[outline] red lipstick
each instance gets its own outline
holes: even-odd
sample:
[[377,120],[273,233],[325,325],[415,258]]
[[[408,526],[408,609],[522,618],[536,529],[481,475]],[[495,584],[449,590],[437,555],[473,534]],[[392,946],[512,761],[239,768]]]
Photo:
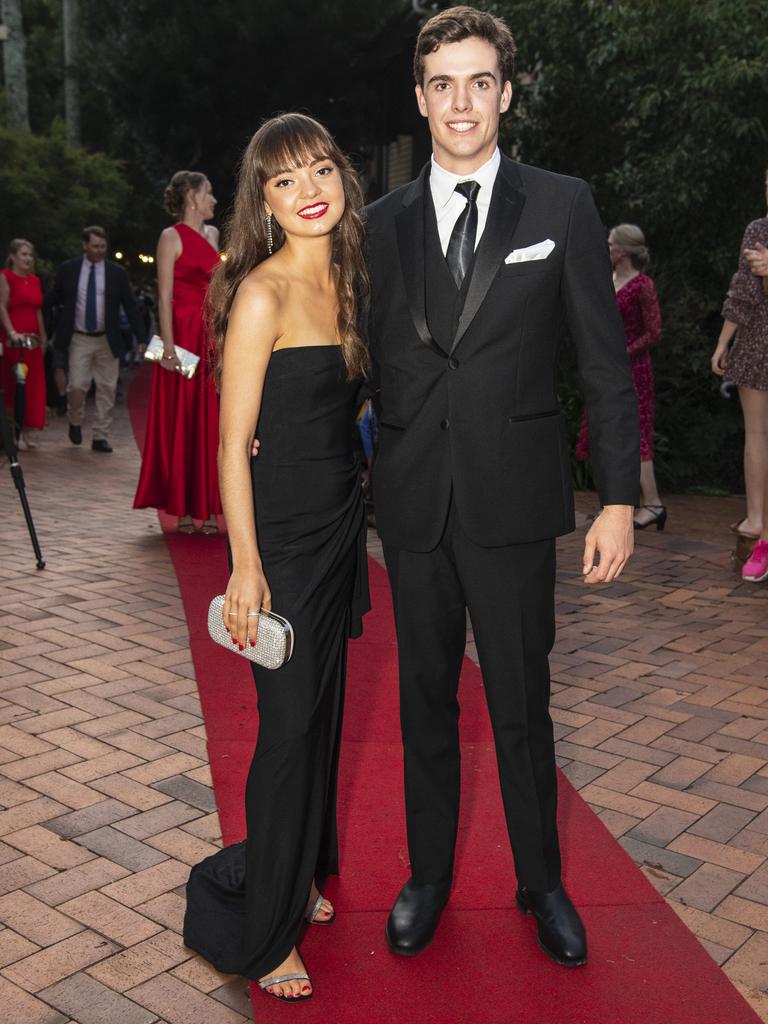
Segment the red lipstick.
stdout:
[[317,219],[325,215],[329,208],[329,204],[324,202],[319,202],[306,206],[298,211],[298,215],[304,219]]

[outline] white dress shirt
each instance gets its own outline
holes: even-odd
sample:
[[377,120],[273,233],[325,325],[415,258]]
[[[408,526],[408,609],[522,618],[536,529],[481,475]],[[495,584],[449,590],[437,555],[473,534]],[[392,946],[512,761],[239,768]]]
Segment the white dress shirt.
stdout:
[[474,180],[480,185],[476,201],[478,212],[478,223],[475,244],[476,250],[482,236],[487,219],[494,184],[500,164],[500,153],[497,147],[492,157],[473,174],[457,175],[446,170],[437,163],[433,155],[431,159],[430,186],[442,250],[445,256],[453,229],[459,216],[466,207],[467,201],[461,194],[455,192],[456,185],[460,182]]
[[[92,264],[85,256],[83,258],[79,276],[75,312],[74,330],[78,332],[86,332],[86,298],[89,275]],[[95,268],[96,305],[96,332],[104,332],[105,328],[104,298],[105,294],[105,260],[93,264]]]

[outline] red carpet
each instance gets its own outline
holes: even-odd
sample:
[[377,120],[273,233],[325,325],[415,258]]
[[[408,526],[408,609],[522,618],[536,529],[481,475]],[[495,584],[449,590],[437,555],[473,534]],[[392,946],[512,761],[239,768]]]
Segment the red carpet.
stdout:
[[[455,887],[435,942],[418,959],[395,958],[384,946],[383,929],[389,907],[408,874],[401,782],[395,640],[385,571],[370,562],[373,610],[366,618],[365,636],[351,645],[341,770],[339,821],[342,846],[342,874],[326,887],[339,913],[332,928],[309,928],[300,947],[316,988],[313,1000],[291,1009],[255,991],[255,1021],[284,1021],[292,1014],[323,1024],[660,1024],[757,1024],[758,1017],[565,779],[560,777],[560,815],[566,885],[585,919],[590,939],[589,966],[571,971],[554,966],[535,945],[533,922],[514,909],[514,877],[479,669],[466,659],[461,681],[463,778],[462,809]],[[249,667],[211,642],[206,633],[207,602],[227,584],[224,540],[165,532],[189,623],[191,647],[206,726],[210,760],[225,843],[243,838],[242,789],[257,730],[256,701]],[[129,403],[137,439],[143,430],[147,374],[141,373],[132,389]]]

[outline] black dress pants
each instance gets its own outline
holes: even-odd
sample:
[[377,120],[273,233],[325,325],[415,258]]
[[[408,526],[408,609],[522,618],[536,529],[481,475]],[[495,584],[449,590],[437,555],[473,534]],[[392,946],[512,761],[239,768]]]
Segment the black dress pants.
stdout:
[[550,684],[548,658],[554,639],[555,540],[484,549],[465,535],[452,501],[442,541],[430,552],[383,548],[392,589],[399,651],[401,722],[404,749],[406,813],[412,876],[415,883],[451,884],[459,808],[460,768],[458,683],[466,639],[466,610],[471,618],[494,735],[504,809],[519,883],[533,890],[551,891],[560,881],[560,856],[556,820],[556,779],[553,731],[549,710]]

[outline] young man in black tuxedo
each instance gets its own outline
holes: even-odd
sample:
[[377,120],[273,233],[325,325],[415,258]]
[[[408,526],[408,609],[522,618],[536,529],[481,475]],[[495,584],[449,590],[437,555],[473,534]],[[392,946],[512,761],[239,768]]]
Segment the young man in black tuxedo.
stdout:
[[639,450],[636,401],[611,279],[606,236],[585,182],[515,163],[498,152],[498,121],[511,102],[514,44],[506,24],[487,13],[463,6],[443,11],[423,26],[415,50],[416,99],[432,133],[433,157],[417,179],[367,208],[367,223],[372,284],[370,340],[380,404],[380,447],[374,471],[377,520],[392,588],[398,637],[407,825],[412,874],[388,919],[386,935],[391,951],[409,956],[420,952],[432,939],[451,887],[459,802],[458,683],[469,609],[494,731],[504,808],[518,877],[517,904],[536,915],[540,945],[559,963],[570,966],[587,962],[584,927],[561,883],[553,733],[549,710],[549,654],[554,638],[555,538],[575,529],[568,449],[556,392],[558,350],[567,333],[577,349],[602,510],[586,536],[583,571],[586,584],[609,582],[619,574],[633,550],[632,513],[638,494]]
[[57,271],[50,301],[59,311],[54,338],[54,347],[61,356],[68,355],[69,374],[68,393],[69,438],[73,444],[80,445],[86,396],[93,380],[96,386],[92,449],[105,454],[112,451],[108,437],[111,424],[121,355],[125,349],[118,316],[122,304],[139,344],[146,344],[146,333],[125,269],[107,258],[107,235],[102,227],[94,225],[83,229],[83,255],[62,264]]

